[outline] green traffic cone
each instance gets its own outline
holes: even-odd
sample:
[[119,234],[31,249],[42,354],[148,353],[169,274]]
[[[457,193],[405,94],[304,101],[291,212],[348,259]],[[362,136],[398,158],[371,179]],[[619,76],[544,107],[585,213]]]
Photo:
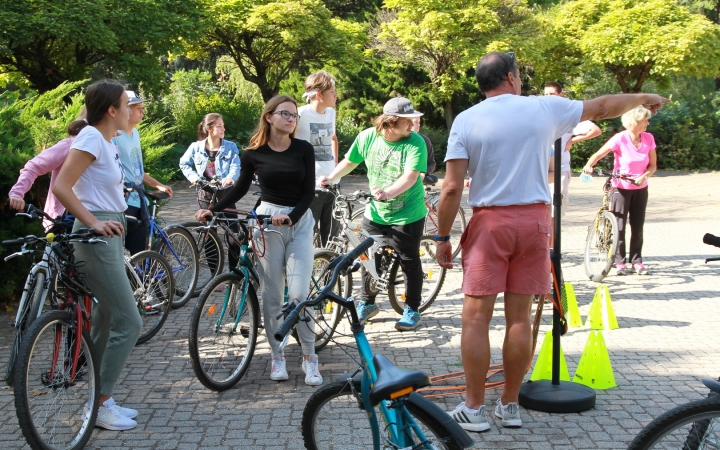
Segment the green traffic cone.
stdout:
[[617,386],[605,342],[601,331],[592,330],[590,334],[576,371],[573,382],[585,385],[594,389],[608,389]]
[[[552,345],[553,347],[552,331],[547,331],[545,334],[540,352],[538,356],[530,378],[531,381],[542,380],[552,380]],[[566,361],[561,346],[560,353],[560,380],[565,381],[570,381],[569,373]]]

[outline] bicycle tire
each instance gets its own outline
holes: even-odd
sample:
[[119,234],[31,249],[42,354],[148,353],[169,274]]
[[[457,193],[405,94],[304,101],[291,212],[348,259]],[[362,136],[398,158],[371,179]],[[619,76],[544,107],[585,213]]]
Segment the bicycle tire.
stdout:
[[715,447],[706,447],[703,443],[712,436],[715,444],[720,436],[720,395],[714,395],[709,397],[684,404],[670,410],[657,417],[642,429],[628,446],[628,450],[664,449],[668,448],[688,450],[696,450]]
[[358,209],[351,212],[350,220],[354,222],[359,225],[361,224],[364,217],[365,209],[365,205],[358,207]]
[[[367,414],[361,405],[360,386],[355,386],[355,395],[353,395],[352,381],[345,379],[339,379],[325,385],[316,390],[306,403],[301,422],[301,428],[306,450],[342,449],[373,449],[372,436]],[[412,403],[406,402],[404,406],[436,448],[456,450],[463,448],[451,437],[451,433],[430,415]],[[379,420],[383,420],[376,406],[376,414]],[[381,433],[385,427],[379,422]],[[436,435],[434,440],[429,434]]]
[[[186,304],[194,294],[199,272],[198,263],[199,255],[194,237],[186,229],[174,226],[170,226],[163,230],[172,247],[172,251],[162,238],[156,239],[152,249],[164,256],[167,260],[172,269],[172,273],[174,282],[174,294],[171,306],[174,309],[180,308]],[[181,264],[186,268],[180,269]]]
[[[421,238],[420,245],[420,253],[423,269],[423,282],[419,312],[425,311],[435,300],[439,294],[445,279],[447,269],[442,267],[438,264],[434,254],[435,246],[434,237],[426,235]],[[388,295],[390,303],[394,310],[399,314],[403,314],[405,307],[405,277],[401,273],[400,260],[395,256],[389,272]]]
[[136,345],[145,343],[157,333],[166,321],[171,308],[174,291],[174,280],[172,276],[172,269],[166,258],[157,252],[147,250],[133,255],[126,265],[127,274],[143,324]]
[[[316,336],[315,347],[316,352],[322,350],[331,340],[340,321],[344,314],[345,308],[338,304],[326,299],[315,307],[315,334]],[[332,271],[325,271],[325,269],[331,260],[339,255],[334,252],[325,250],[315,252],[314,258],[312,279],[310,289],[310,296],[314,297],[323,288],[327,285],[327,281],[332,277]],[[349,298],[352,284],[350,273],[344,277],[339,277],[334,290],[336,294],[344,298]],[[324,271],[324,275],[320,276]],[[297,326],[301,326],[300,322]]]
[[5,381],[8,386],[14,385],[14,369],[16,360],[24,335],[38,315],[44,301],[42,297],[46,275],[45,271],[39,270],[36,274],[28,276],[31,278],[28,288],[26,300],[22,307],[23,311],[18,315],[19,319],[15,326],[16,330],[14,340],[10,352],[6,373]]
[[198,276],[193,296],[199,295],[206,286],[208,282],[220,274],[223,270],[225,256],[222,241],[215,229],[196,229],[196,227],[204,227],[206,224],[197,221],[181,223],[188,230],[194,238],[198,252]]
[[618,242],[618,227],[616,217],[609,211],[602,211],[598,213],[592,225],[590,225],[587,238],[584,259],[584,264],[586,273],[590,280],[597,282],[602,281],[609,272],[613,264]]
[[[69,379],[73,359],[70,352],[75,339],[66,336],[78,336],[75,318],[70,311],[63,310],[48,312],[35,321],[28,331],[28,335],[21,348],[16,369],[16,382],[14,388],[16,412],[22,432],[31,449],[57,449],[72,450],[84,448],[92,433],[97,415],[100,394],[98,357],[87,329],[81,329],[82,351],[79,360],[84,361],[82,366],[78,368],[74,379]],[[62,369],[52,373],[48,369],[54,354],[63,358]],[[88,415],[85,404],[93,405]]]
[[[449,234],[450,236],[450,241],[453,249],[452,256],[453,259],[457,258],[460,254],[462,250],[460,244],[461,238],[466,228],[466,217],[462,205],[459,208]],[[438,195],[430,204],[431,207],[426,214],[423,234],[432,236],[437,233],[438,222],[437,213],[437,206],[440,197]]]
[[[189,338],[189,350],[193,371],[200,382],[209,389],[216,391],[222,391],[232,388],[242,377],[250,366],[259,333],[259,303],[252,283],[248,283],[248,292],[237,328],[234,327],[239,307],[243,280],[243,276],[235,273],[227,273],[214,278],[205,288],[200,295],[191,318]],[[228,303],[221,324],[216,320],[223,311],[226,294]]]

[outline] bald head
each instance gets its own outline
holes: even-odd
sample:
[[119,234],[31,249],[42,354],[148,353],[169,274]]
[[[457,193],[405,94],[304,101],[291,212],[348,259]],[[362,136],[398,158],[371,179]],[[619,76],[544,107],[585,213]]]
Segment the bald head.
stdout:
[[485,92],[496,88],[502,84],[507,78],[507,74],[510,73],[517,77],[519,70],[514,55],[510,53],[492,52],[483,57],[476,67],[476,79],[481,90]]

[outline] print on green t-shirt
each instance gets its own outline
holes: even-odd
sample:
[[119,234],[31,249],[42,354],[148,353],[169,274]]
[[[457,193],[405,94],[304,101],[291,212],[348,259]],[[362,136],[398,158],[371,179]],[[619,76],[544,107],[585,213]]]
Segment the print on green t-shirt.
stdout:
[[[384,189],[389,187],[409,169],[424,173],[427,169],[427,152],[426,145],[421,136],[414,132],[407,138],[394,142],[387,142],[373,127],[363,131],[358,135],[347,155],[348,161],[359,164],[364,161],[368,170],[369,187],[377,186]],[[417,181],[408,190],[396,197],[385,202],[372,201],[366,208],[365,216],[373,222],[386,225],[403,225],[417,221],[425,217],[427,210],[424,203],[424,190],[419,176]]]

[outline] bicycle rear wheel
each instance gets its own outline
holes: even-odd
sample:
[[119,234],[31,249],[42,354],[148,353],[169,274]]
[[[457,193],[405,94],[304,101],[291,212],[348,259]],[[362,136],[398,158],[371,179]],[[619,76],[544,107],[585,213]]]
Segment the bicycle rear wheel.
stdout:
[[174,292],[174,283],[171,266],[161,254],[153,251],[143,251],[134,255],[126,265],[127,274],[143,324],[136,346],[146,342],[158,332],[165,322],[170,311]]
[[194,294],[199,272],[198,265],[199,254],[196,247],[196,243],[194,237],[186,229],[172,226],[165,229],[164,231],[170,244],[170,247],[162,237],[156,240],[153,250],[157,251],[165,257],[171,267],[175,290],[173,300],[171,304],[172,308],[178,308],[184,306]]
[[[373,449],[372,434],[367,414],[361,406],[360,386],[351,387],[352,381],[340,379],[320,387],[309,399],[303,412],[301,428],[306,450],[343,449]],[[425,447],[409,429],[407,436],[416,444],[411,448],[426,449],[461,449],[462,447],[455,442],[448,431],[428,414],[408,401],[405,407],[430,442]],[[379,408],[375,407],[381,434],[385,428]]]
[[259,331],[259,303],[253,286],[249,282],[247,297],[242,295],[243,276],[233,273],[227,273],[214,278],[201,293],[192,315],[189,339],[189,350],[193,371],[200,382],[210,390],[223,391],[231,388],[240,380],[250,366]]
[[14,382],[14,369],[17,356],[26,332],[37,317],[44,302],[43,295],[44,287],[46,279],[46,274],[43,270],[29,276],[29,281],[27,287],[27,294],[24,303],[19,307],[21,308],[17,316],[15,324],[16,331],[14,341],[10,350],[10,354],[6,371],[5,381],[8,386],[12,386]]
[[[315,350],[319,351],[325,347],[331,340],[340,321],[343,316],[344,308],[340,305],[327,299],[314,307],[315,321],[315,333],[316,337]],[[325,271],[330,261],[339,254],[329,251],[319,251],[315,253],[310,290],[310,296],[315,297],[319,291],[325,287],[332,275],[332,271]],[[352,285],[351,274],[348,274],[344,277],[339,277],[333,291],[338,295],[345,298],[349,297]],[[296,326],[304,326],[301,322]]]
[[198,221],[186,222],[182,224],[192,235],[195,241],[198,252],[198,257],[197,261],[198,271],[197,281],[194,290],[193,296],[199,295],[209,281],[213,279],[223,271],[224,261],[225,256],[222,242],[216,230],[204,228],[205,224]]
[[[465,213],[461,205],[456,215],[449,234],[452,247],[452,255],[453,259],[457,258],[461,252],[460,241],[466,227],[466,220]],[[437,208],[439,201],[439,196],[434,199],[430,205],[431,206],[426,215],[423,234],[431,236],[437,233],[438,223]]]
[[[35,321],[29,330],[19,354],[14,392],[17,417],[24,436],[32,449],[80,449],[84,447],[91,435],[96,418],[99,401],[99,368],[97,356],[88,331],[84,329],[78,330],[72,313],[68,311],[50,311]],[[80,357],[75,361],[72,352],[77,338],[82,339]],[[78,364],[75,377],[70,377],[74,363]]]
[[642,429],[628,447],[628,450],[671,449],[693,450],[708,449],[717,449],[720,442],[720,395],[715,394],[706,398],[681,405],[659,416]]
[[618,242],[618,229],[616,217],[609,211],[601,211],[596,217],[594,222],[589,228],[588,234],[586,242],[585,256],[584,260],[586,273],[590,280],[597,282],[601,282],[609,272],[613,264]]
[[[422,266],[423,276],[420,307],[418,311],[423,312],[433,303],[439,294],[445,279],[447,269],[440,266],[435,257],[435,242],[433,236],[423,236],[421,239],[419,252]],[[399,314],[403,313],[406,303],[406,281],[403,271],[401,270],[399,258],[395,257],[390,269],[389,278],[391,280],[388,286],[388,295],[390,303],[395,311]]]

